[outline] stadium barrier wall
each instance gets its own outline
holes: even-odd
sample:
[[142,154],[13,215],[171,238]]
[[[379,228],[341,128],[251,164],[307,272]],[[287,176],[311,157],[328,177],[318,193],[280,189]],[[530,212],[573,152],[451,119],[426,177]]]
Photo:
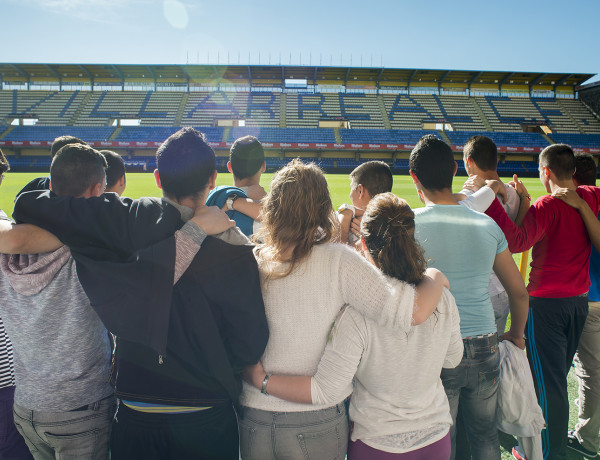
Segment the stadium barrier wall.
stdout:
[[[415,146],[414,144],[364,144],[360,143],[342,144],[320,143],[276,143],[262,142],[263,147],[267,149],[323,150],[355,150],[378,151],[394,151],[403,150],[408,151],[412,150]],[[93,147],[134,148],[151,148],[160,146],[163,142],[117,141],[92,141],[87,143]],[[0,141],[0,147],[36,147],[51,146],[51,141]],[[541,151],[541,148],[515,146],[517,147],[503,146],[498,146],[498,152],[503,153],[536,153]],[[212,148],[231,148],[232,142],[207,142]],[[600,154],[600,148],[572,148],[576,152],[582,152],[594,154]],[[451,145],[454,151],[461,152],[463,149],[463,145]]]

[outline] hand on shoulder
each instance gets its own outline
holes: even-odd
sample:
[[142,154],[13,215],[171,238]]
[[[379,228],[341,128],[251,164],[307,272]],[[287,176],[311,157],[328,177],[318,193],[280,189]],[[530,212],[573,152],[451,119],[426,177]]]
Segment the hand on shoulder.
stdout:
[[201,205],[195,209],[195,214],[191,220],[203,230],[208,235],[214,235],[222,233],[235,226],[235,221],[231,220],[224,211],[215,206],[210,206]]

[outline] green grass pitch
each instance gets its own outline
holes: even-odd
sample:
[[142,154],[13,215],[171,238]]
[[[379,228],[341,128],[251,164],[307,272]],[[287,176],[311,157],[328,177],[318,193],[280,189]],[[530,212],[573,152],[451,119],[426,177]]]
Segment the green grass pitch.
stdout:
[[[38,173],[15,173],[7,172],[0,188],[0,208],[10,215],[13,209],[13,201],[16,194],[31,179],[45,175]],[[127,186],[124,195],[133,198],[138,198],[144,196],[160,196],[161,192],[156,186],[153,175],[149,173],[128,173],[127,178]],[[349,182],[348,175],[342,174],[328,174],[327,177],[334,207],[337,209],[342,203],[349,202]],[[408,175],[399,175],[394,177],[393,193],[407,200],[411,207],[421,207],[422,205],[417,196],[413,183]],[[525,177],[524,181],[530,193],[534,199],[545,193],[538,179]],[[232,175],[220,173],[217,178],[217,185],[232,184]],[[261,184],[267,191],[273,174],[263,174]],[[454,184],[455,190],[459,190],[466,177],[455,177]]]
[[[8,215],[12,214],[14,196],[29,180],[44,175],[37,173],[14,173],[8,172],[0,188],[0,209],[4,210]],[[133,198],[138,198],[144,196],[161,196],[160,190],[156,186],[153,175],[149,173],[128,173],[127,178],[127,186],[124,195]],[[336,209],[343,203],[349,203],[349,180],[347,174],[327,174],[327,178],[332,198],[333,204]],[[393,192],[400,197],[404,198],[413,208],[422,206],[410,177],[406,175],[394,176]],[[577,411],[573,401],[577,394],[577,383],[574,377],[574,372],[571,372],[568,383],[570,408],[570,420],[569,427],[573,429],[577,419]],[[524,178],[523,180],[533,200],[546,193],[538,178]],[[512,459],[511,448],[517,442],[511,436],[501,435],[501,442],[502,460]],[[217,185],[229,184],[233,183],[231,174],[219,174],[217,178]],[[462,175],[454,179],[454,190],[458,192],[466,178]],[[268,190],[273,174],[263,174],[261,184]],[[568,459],[575,459],[584,458],[568,451]]]

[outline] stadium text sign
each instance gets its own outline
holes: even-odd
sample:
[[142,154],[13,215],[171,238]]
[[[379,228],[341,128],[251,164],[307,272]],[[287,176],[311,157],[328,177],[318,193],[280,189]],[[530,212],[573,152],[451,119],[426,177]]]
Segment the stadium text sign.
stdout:
[[[414,148],[414,144],[373,144],[352,143],[348,144],[326,143],[274,143],[262,142],[263,148],[272,149],[309,150],[348,150],[409,151]],[[160,146],[162,142],[144,141],[92,141],[88,143],[94,147],[103,148],[107,147],[128,148],[149,148],[153,149]],[[49,141],[0,141],[0,146],[11,147],[48,147],[53,143]],[[498,151],[502,153],[523,153],[534,154],[538,153],[543,149],[532,147],[498,146]],[[212,148],[223,149],[227,149],[233,144],[230,142],[207,142]],[[600,154],[600,148],[574,148],[574,151],[595,154]],[[453,151],[462,152],[463,146],[461,145],[452,145]]]

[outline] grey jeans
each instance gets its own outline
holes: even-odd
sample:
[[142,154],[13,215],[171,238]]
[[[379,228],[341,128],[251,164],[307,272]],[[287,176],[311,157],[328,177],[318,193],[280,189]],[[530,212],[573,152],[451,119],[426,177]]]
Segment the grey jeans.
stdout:
[[241,455],[243,460],[273,460],[285,458],[287,460],[305,460],[316,459],[343,460],[346,454],[349,432],[348,420],[345,404],[341,403],[335,406],[318,411],[296,412],[273,412],[243,407],[243,417],[239,421],[240,447]]
[[599,434],[600,424],[600,302],[589,302],[589,311],[579,343],[574,362],[576,374],[579,382],[579,407],[578,422],[576,426],[575,435],[583,447],[591,451],[597,451],[600,444]]
[[23,437],[35,460],[105,460],[109,458],[109,450],[110,428],[116,408],[115,398],[111,396],[79,410],[60,412],[31,411],[14,403],[14,418],[16,427]]
[[499,358],[497,333],[484,336],[463,338],[464,350],[463,359],[457,367],[452,369],[442,369],[441,378],[449,403],[453,424],[450,430],[452,449],[451,459],[460,459],[462,452],[457,455],[457,430],[456,423],[459,406],[463,417],[464,426],[470,447],[473,460],[500,460],[500,449],[496,425],[496,413],[499,372]]

